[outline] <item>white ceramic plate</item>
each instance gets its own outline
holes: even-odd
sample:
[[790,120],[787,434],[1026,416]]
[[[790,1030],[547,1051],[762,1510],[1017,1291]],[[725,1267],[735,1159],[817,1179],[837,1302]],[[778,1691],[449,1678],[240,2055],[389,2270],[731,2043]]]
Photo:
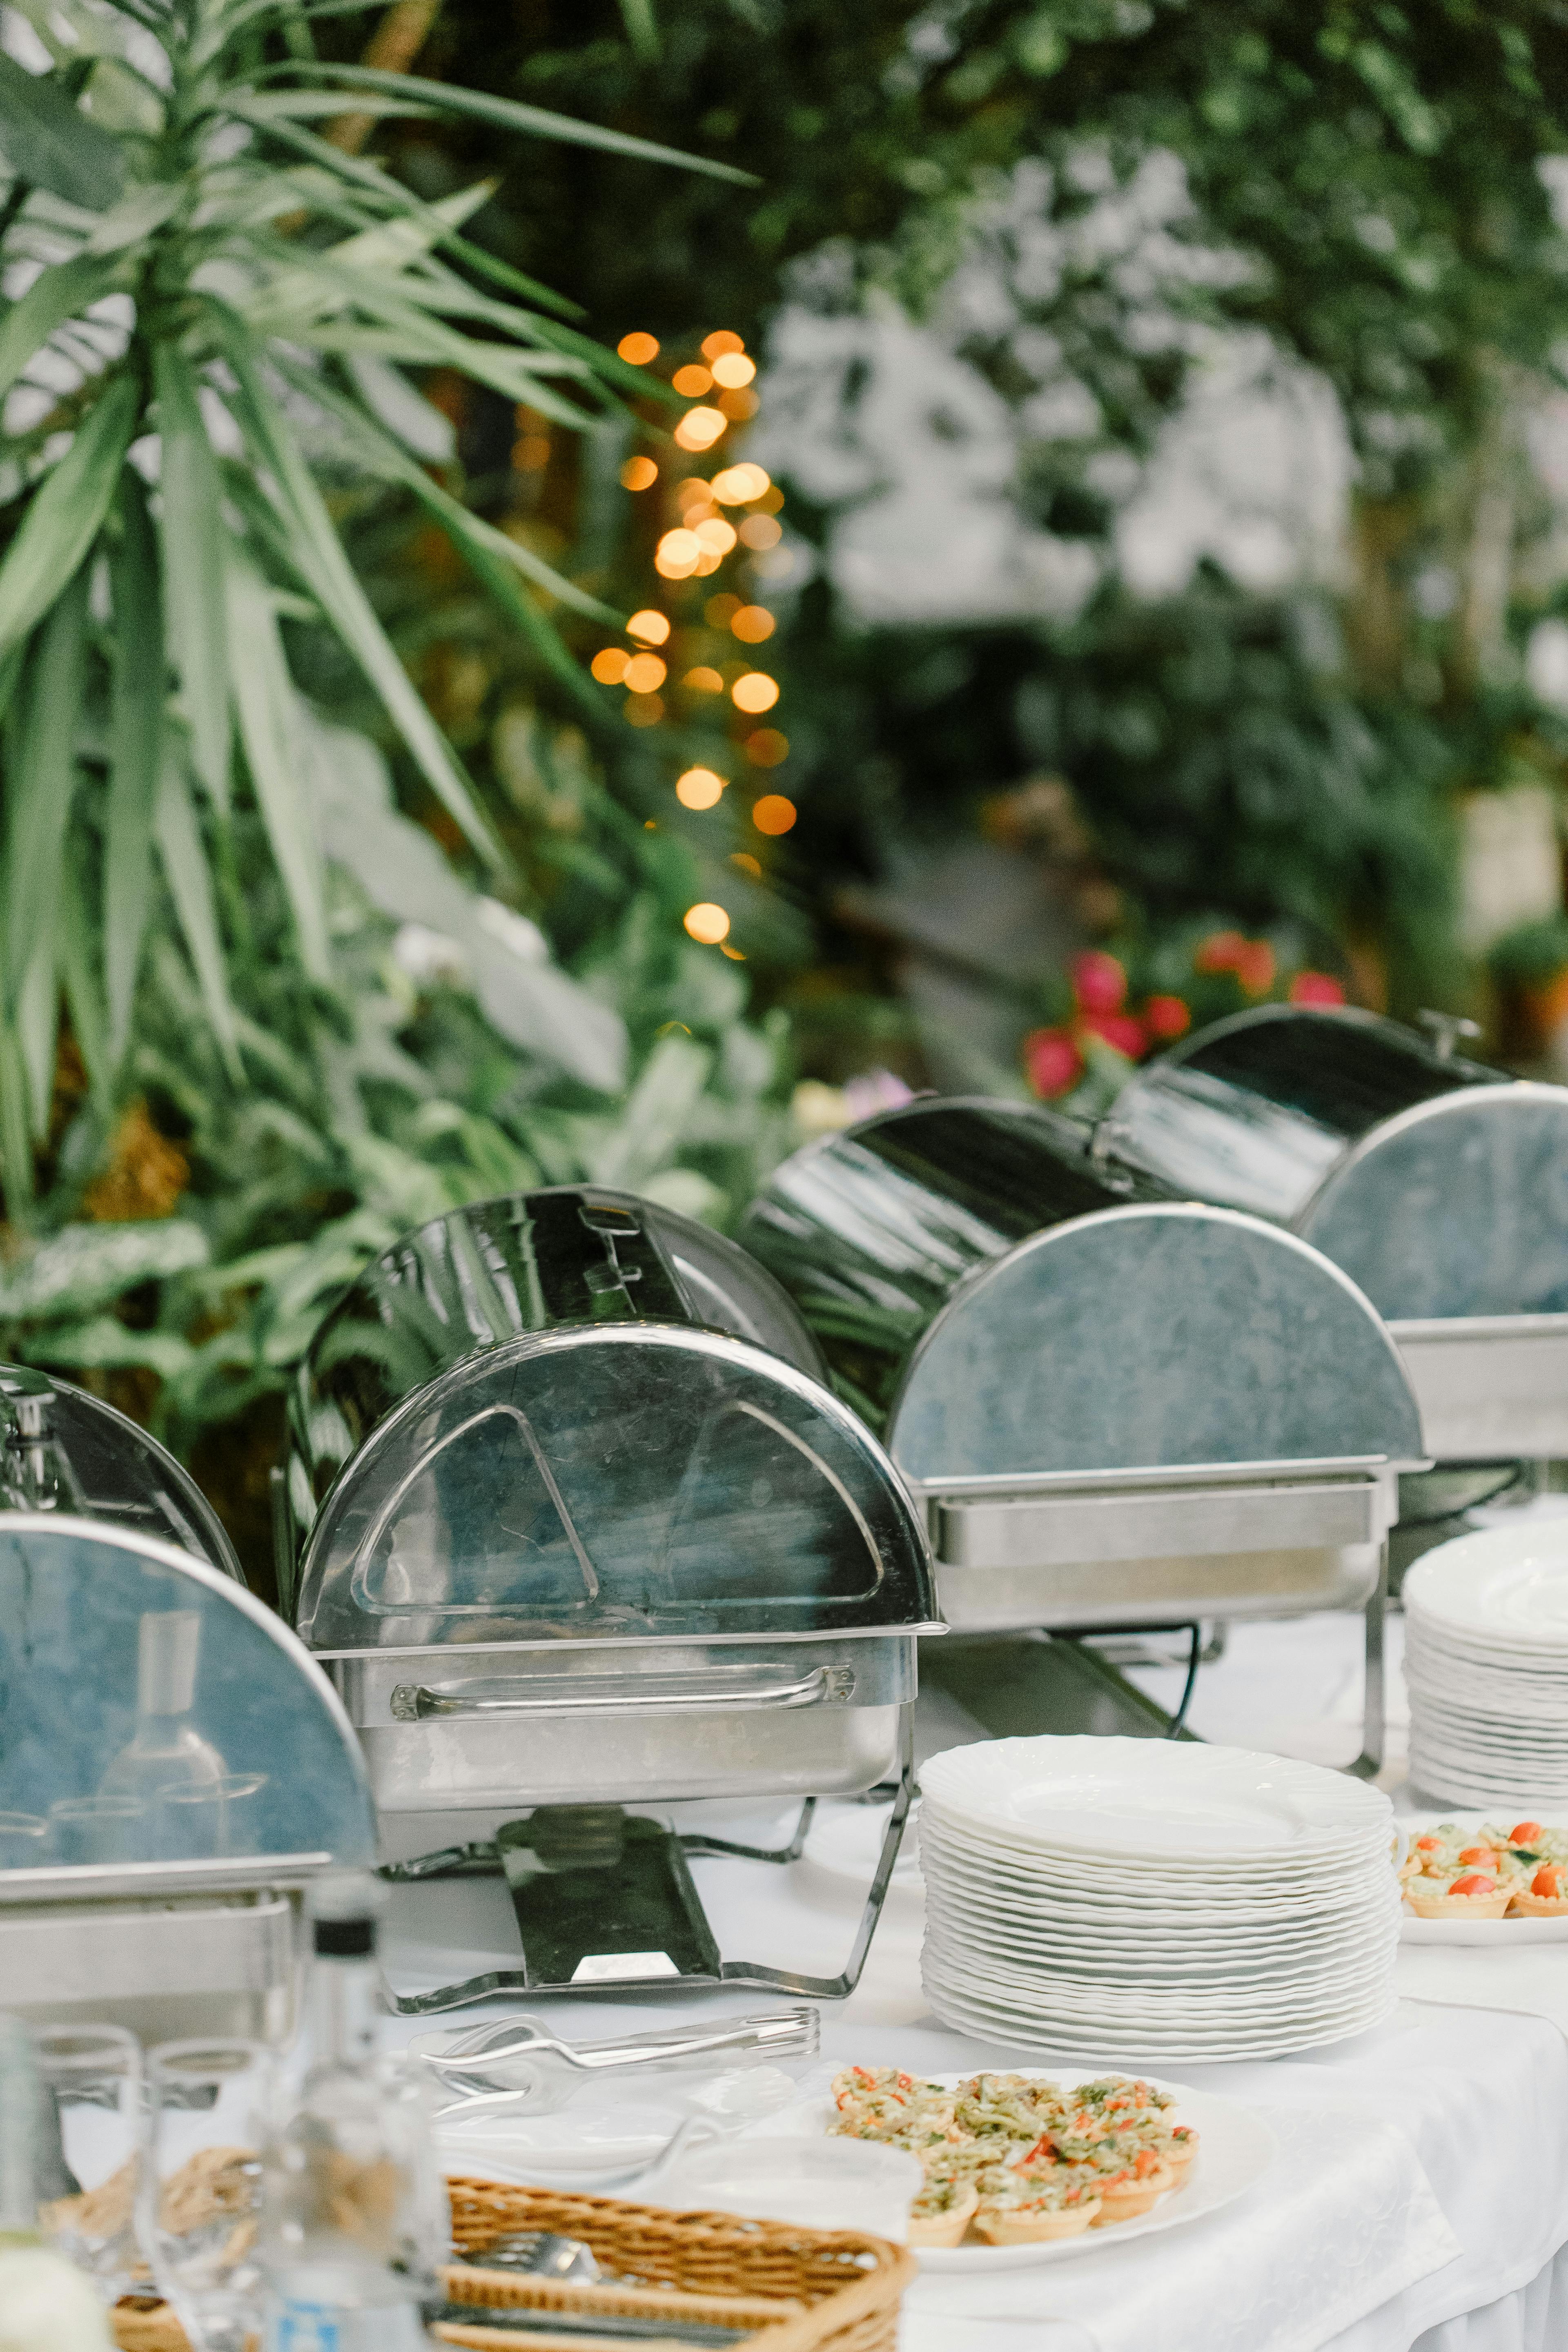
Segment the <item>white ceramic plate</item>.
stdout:
[[[886,1832],[889,1808],[819,1802],[804,1849],[804,1859],[816,1869],[863,1892],[872,1881]],[[889,1891],[919,1893],[921,1884],[917,1830],[920,1807],[917,1801],[907,1819]]]
[[[1068,2240],[1025,2246],[911,2249],[925,2272],[984,2274],[1085,2256],[1205,2217],[1235,2201],[1264,2177],[1278,2155],[1274,2136],[1256,2112],[1236,2102],[1170,2083],[1157,2084],[1178,2098],[1171,2120],[1192,2126],[1200,2135],[1199,2151],[1184,2186],[1164,2197],[1149,2215]],[[807,2137],[826,2132],[832,2110],[826,2098],[817,2097],[784,2112],[748,2137],[795,2132]],[[1016,2069],[1068,2085],[1094,2079],[1104,2068]],[[951,2087],[968,2078],[965,2073],[941,2073],[928,2078]]]
[[[933,2014],[956,2030],[1031,2054],[1046,2053],[1085,2062],[1099,2071],[1125,2063],[1117,2056],[1133,2037],[1110,2029],[1079,2034],[1064,2028],[1047,2029],[1037,2020],[1022,2019],[1016,2013],[926,1986]],[[1371,2030],[1394,2012],[1392,1999],[1347,2023],[1325,2029],[1315,2024],[1290,2034],[1282,2031],[1254,2036],[1239,2032],[1211,2040],[1193,2034],[1162,2040],[1151,2033],[1139,2034],[1135,2043],[1142,2060],[1153,2064],[1215,2063],[1266,2059],[1328,2046]]]
[[1065,1858],[1037,1857],[1032,1863],[1016,1853],[1004,1857],[973,1833],[932,1822],[928,1815],[921,1844],[922,1868],[944,1867],[991,1891],[1135,1919],[1168,1914],[1215,1916],[1221,1923],[1352,1908],[1369,1883],[1386,1878],[1395,1859],[1396,1843],[1392,1837],[1350,1863],[1338,1858],[1288,1880],[1259,1874],[1256,1879],[1216,1881],[1202,1871],[1156,1873],[1137,1864],[1118,1873],[1092,1874]]
[[1204,1866],[1254,1873],[1264,1857],[1334,1852],[1393,1827],[1392,1807],[1383,1792],[1322,1767],[1220,1747],[1120,1738],[1048,1736],[984,1742],[945,1751],[921,1768],[921,1790],[945,1812],[959,1811],[1029,1852],[1052,1850],[1089,1857],[1116,1855],[1169,1866],[1201,1858]]
[[1568,1524],[1533,1519],[1521,1526],[1493,1528],[1458,1538],[1428,1552],[1407,1572],[1403,1591],[1405,1612],[1505,1657],[1513,1651],[1532,1651],[1540,1663],[1542,1652],[1568,1651]]

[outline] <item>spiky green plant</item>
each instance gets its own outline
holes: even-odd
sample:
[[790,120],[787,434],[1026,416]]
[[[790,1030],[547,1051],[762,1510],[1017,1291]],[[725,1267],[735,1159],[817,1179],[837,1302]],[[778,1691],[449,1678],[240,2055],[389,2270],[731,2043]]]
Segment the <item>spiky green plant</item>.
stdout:
[[428,469],[441,422],[402,370],[449,367],[570,427],[589,425],[647,382],[569,324],[570,307],[463,236],[484,185],[431,207],[378,165],[321,134],[346,108],[376,120],[441,113],[740,178],[727,168],[456,86],[319,60],[311,22],[353,10],[326,0],[23,0],[44,71],[0,56],[0,153],[10,173],[0,205],[0,392],[7,401],[0,481],[5,543],[0,562],[0,1173],[12,1218],[26,1210],[34,1145],[48,1121],[62,994],[93,1086],[108,1092],[127,1049],[160,868],[222,1060],[238,1082],[242,1022],[228,977],[229,941],[243,905],[230,824],[239,801],[258,811],[305,978],[325,992],[333,977],[325,858],[312,804],[312,727],[289,670],[284,622],[316,624],[340,641],[482,867],[503,868],[504,853],[472,784],[409,680],[346,556],[317,476],[321,454],[416,499],[548,666],[569,664],[540,599],[617,619],[533,552],[466,509]]

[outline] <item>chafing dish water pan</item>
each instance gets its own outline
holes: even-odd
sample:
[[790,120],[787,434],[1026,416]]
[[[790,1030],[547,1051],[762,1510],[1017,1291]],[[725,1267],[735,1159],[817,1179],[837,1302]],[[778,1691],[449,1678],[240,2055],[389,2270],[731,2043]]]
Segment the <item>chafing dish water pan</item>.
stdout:
[[[902,1782],[876,1900],[891,1868],[908,1796],[908,1723],[920,1630],[937,1630],[921,1521],[891,1465],[861,1422],[816,1379],[817,1350],[785,1295],[736,1246],[634,1197],[590,1186],[545,1190],[462,1209],[414,1234],[369,1268],[322,1326],[299,1381],[288,1475],[289,1601],[300,1633],[333,1676],[362,1740],[383,1815],[534,1809],[533,1825],[503,1829],[492,1862],[508,1872],[526,1943],[516,1987],[547,1990],[561,1969],[575,1983],[719,1977],[830,1993],[847,1987],[717,1958],[672,1848],[653,1853],[647,1826],[622,1821],[623,1807],[699,1798],[858,1792],[895,1778]],[[560,1937],[530,1930],[521,1883],[597,1866],[605,1872],[595,1897],[559,1885],[556,1919],[602,1915],[615,1873],[662,1876],[687,1913],[627,1949],[618,1930],[565,1968]]]
[[1266,1006],[1210,1026],[1138,1074],[1100,1126],[1100,1141],[1110,1153],[1200,1197],[1257,1213],[1297,1233],[1344,1268],[1389,1324],[1416,1388],[1428,1453],[1446,1462],[1568,1456],[1568,1088],[1514,1079],[1455,1053],[1454,1023],[1430,1015],[1428,1036],[1364,1012]]
[[289,2028],[294,1993],[290,1893],[332,1865],[363,1867],[374,1857],[374,1815],[358,1747],[331,1685],[292,1633],[233,1580],[170,1544],[61,1513],[0,1513],[0,1983],[5,2006],[61,2021],[113,2018],[147,2035],[230,2030],[279,2038]]
[[942,1613],[955,1631],[1105,1628],[1369,1605],[1368,1758],[1381,1740],[1381,1561],[1396,1507],[1396,1472],[1422,1462],[1419,1419],[1403,1364],[1378,1317],[1354,1285],[1320,1253],[1259,1218],[1174,1199],[1164,1186],[1095,1154],[1077,1127],[1044,1110],[994,1102],[926,1099],[810,1146],[784,1163],[743,1220],[742,1238],[789,1290],[826,1349],[840,1389],[883,1433],[897,1466],[925,1504]]

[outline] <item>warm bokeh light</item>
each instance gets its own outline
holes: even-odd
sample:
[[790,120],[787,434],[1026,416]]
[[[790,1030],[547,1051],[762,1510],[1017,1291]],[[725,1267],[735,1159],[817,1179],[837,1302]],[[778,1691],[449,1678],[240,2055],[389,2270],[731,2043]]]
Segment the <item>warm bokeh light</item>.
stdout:
[[719,569],[724,561],[723,553],[717,550],[704,548],[696,567],[696,576],[702,578],[709,576]]
[[704,616],[708,624],[714,628],[728,628],[735,614],[742,609],[742,599],[729,592],[721,592],[708,600],[704,607]]
[[633,331],[623,337],[617,345],[617,355],[624,361],[635,366],[646,365],[658,356],[660,347],[657,338],[644,331]]
[[623,487],[631,491],[641,491],[650,488],[658,477],[658,467],[650,457],[640,455],[627,459],[620,469],[619,478]]
[[737,708],[749,714],[757,715],[773,708],[779,698],[779,688],[775,680],[765,673],[753,670],[736,679],[731,689],[731,698]]
[[617,646],[610,646],[603,649],[595,656],[591,664],[591,674],[598,682],[609,686],[618,685],[626,675],[631,657],[625,649]]
[[715,356],[712,363],[711,373],[712,380],[725,389],[735,390],[749,384],[756,374],[755,362],[742,352],[725,352]]
[[747,853],[733,853],[728,861],[736,867],[760,881],[763,876],[763,870],[758,859]]
[[721,953],[731,960],[739,961],[743,961],[747,960],[743,952],[724,942],[721,942]]
[[737,544],[737,533],[734,528],[721,517],[712,516],[695,521],[691,526],[695,535],[705,548],[721,555],[729,553]]
[[514,471],[542,471],[548,466],[551,451],[551,445],[548,437],[541,434],[525,434],[515,442],[511,453],[511,464]]
[[710,768],[697,766],[682,773],[677,781],[675,788],[677,798],[684,807],[696,811],[706,810],[718,803],[727,782]]
[[758,502],[763,511],[774,515],[781,510],[784,503],[784,495],[777,486],[771,485]]
[[671,379],[673,388],[684,397],[694,398],[700,397],[710,390],[715,379],[707,367],[697,364],[687,364],[679,369]]
[[622,681],[631,694],[641,696],[654,695],[667,677],[667,665],[656,654],[645,652],[636,655],[627,664]]
[[706,450],[723,434],[728,421],[720,410],[711,406],[700,405],[689,411],[675,427],[674,437],[679,446],[692,452]]
[[695,692],[712,694],[722,693],[724,682],[721,675],[716,669],[704,665],[696,667],[686,672],[681,681],[684,687]]
[[700,902],[688,908],[683,919],[685,929],[690,937],[703,944],[718,944],[727,938],[731,926],[731,919],[723,908],[712,902]]
[[744,340],[733,331],[721,330],[710,333],[704,340],[700,347],[704,357],[710,362],[724,354],[743,352]]
[[797,811],[795,804],[784,795],[770,793],[760,798],[752,806],[752,821],[758,831],[769,836],[782,835],[793,827],[797,818]]
[[753,730],[746,739],[742,748],[747,761],[755,767],[771,768],[783,764],[789,755],[789,739],[777,729],[765,728]]
[[748,420],[757,413],[760,404],[757,394],[749,387],[741,390],[724,389],[716,394],[716,404],[726,418],[732,421]]
[[701,543],[691,531],[677,528],[664,534],[658,542],[654,556],[655,568],[664,578],[681,579],[689,576],[697,568],[704,551]]
[[683,510],[694,507],[706,508],[710,502],[710,486],[700,477],[686,477],[675,485],[674,496]]
[[730,625],[734,635],[742,641],[750,644],[762,643],[773,634],[776,625],[774,616],[767,608],[758,605],[745,605],[734,614]]
[[776,546],[783,535],[781,525],[773,516],[763,513],[749,515],[740,526],[739,535],[743,544],[753,551],[763,551]]
[[722,505],[737,505],[755,502],[765,497],[772,488],[771,478],[763,467],[746,461],[725,468],[715,476],[710,488],[712,498]]
[[628,695],[623,709],[623,715],[631,725],[641,728],[656,726],[661,721],[665,714],[665,706],[662,698],[656,693]]
[[670,623],[663,613],[654,608],[646,608],[634,613],[626,622],[626,633],[647,645],[661,645],[667,641],[670,634]]

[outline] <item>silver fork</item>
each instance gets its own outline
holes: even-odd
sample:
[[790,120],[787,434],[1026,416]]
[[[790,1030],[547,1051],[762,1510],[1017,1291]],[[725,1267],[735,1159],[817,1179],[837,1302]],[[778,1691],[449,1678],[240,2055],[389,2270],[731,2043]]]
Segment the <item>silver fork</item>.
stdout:
[[[803,2005],[700,2028],[677,2028],[593,2044],[574,2045],[550,2034],[539,2019],[526,2017],[489,2022],[459,2034],[439,2050],[416,2050],[416,2058],[434,2070],[458,2097],[437,2111],[437,2116],[534,2104],[547,2095],[550,2074],[581,2078],[613,2070],[652,2070],[699,2065],[710,2057],[753,2053],[760,2062],[816,2058],[820,2045],[819,2015],[815,2008]],[[509,2082],[492,2070],[510,2064],[541,2071],[521,2083]]]

